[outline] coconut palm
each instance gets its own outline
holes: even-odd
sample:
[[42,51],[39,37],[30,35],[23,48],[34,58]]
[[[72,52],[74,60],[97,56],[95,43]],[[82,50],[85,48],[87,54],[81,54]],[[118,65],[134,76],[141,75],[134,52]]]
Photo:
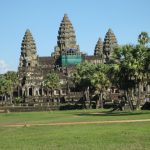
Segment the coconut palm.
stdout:
[[106,90],[109,86],[110,85],[110,81],[108,77],[107,78],[107,74],[103,73],[105,72],[101,70],[102,71],[98,71],[94,72],[94,73],[91,77],[91,84],[94,88],[95,90],[95,94],[98,95],[98,99],[96,107],[99,108],[99,107],[103,108],[103,100],[104,92],[106,92]]
[[[88,62],[84,63],[83,63],[79,65],[77,65],[73,75],[73,79],[75,83],[77,88],[83,91],[85,92],[83,93],[88,93],[88,92],[91,86],[91,77],[95,71],[96,65],[94,65],[90,63],[86,63]],[[89,96],[86,96],[86,100],[89,100]],[[86,94],[88,95],[90,94]]]
[[11,81],[6,79],[5,75],[0,75],[0,94],[2,97],[3,101],[5,101],[5,104],[8,97],[12,91],[12,82]]
[[12,103],[13,96],[13,92],[16,87],[18,83],[18,76],[16,72],[14,71],[9,71],[5,74],[4,75],[7,81],[8,87],[7,92],[10,97],[10,102]]
[[140,44],[141,45],[147,45],[145,44],[149,43],[150,39],[148,33],[146,32],[141,32],[138,37],[138,41]]
[[48,73],[44,81],[44,87],[46,87],[46,88],[51,90],[51,94],[53,97],[53,93],[54,89],[59,87],[60,83],[60,79],[58,75],[59,74],[53,73],[55,72],[52,72]]
[[135,84],[134,83],[134,75],[136,67],[135,66],[133,57],[132,53],[133,49],[133,45],[124,45],[126,46],[121,46],[116,48],[114,52],[114,63],[115,61],[118,63],[116,63],[112,66],[114,75],[115,82],[113,83],[117,83],[118,88],[123,90],[125,95],[126,95],[126,98],[128,101],[131,109],[133,109],[133,105],[131,99],[133,96],[131,91],[133,90]]
[[130,106],[133,110],[132,101],[131,103],[130,99],[134,100],[134,94],[135,96],[137,92],[136,88],[137,89],[138,86],[137,108],[140,104],[140,96],[142,89],[143,84],[145,77],[146,72],[145,68],[145,64],[148,52],[146,47],[143,45],[135,45],[137,46],[131,45],[127,45],[119,47],[114,51],[114,63],[116,59],[116,63],[114,65],[114,71],[115,79],[117,79],[119,84],[119,88],[124,90],[126,94],[128,100],[131,104]]

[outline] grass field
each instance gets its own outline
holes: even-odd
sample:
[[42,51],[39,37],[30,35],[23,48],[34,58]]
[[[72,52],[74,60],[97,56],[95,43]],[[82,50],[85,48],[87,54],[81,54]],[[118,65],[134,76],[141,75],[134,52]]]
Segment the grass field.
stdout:
[[114,120],[123,120],[146,119],[150,119],[150,111],[121,112],[110,113],[106,112],[102,112],[99,110],[75,110],[73,111],[64,111],[42,112],[14,113],[0,114],[0,150],[111,150],[149,150],[150,146],[150,122],[123,123],[103,124],[91,124],[79,125],[47,126],[42,126],[16,127],[2,127],[2,125],[13,124],[29,123],[33,124],[40,123],[78,122],[88,121],[89,122],[95,121]]

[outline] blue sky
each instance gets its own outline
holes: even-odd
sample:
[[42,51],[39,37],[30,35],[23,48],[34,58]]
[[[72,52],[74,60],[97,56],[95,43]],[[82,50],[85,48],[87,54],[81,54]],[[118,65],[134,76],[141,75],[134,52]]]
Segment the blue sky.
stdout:
[[17,70],[19,62],[21,42],[24,35],[25,29],[30,29],[34,38],[36,42],[37,48],[37,52],[39,56],[50,56],[53,51],[55,46],[57,42],[57,37],[58,29],[64,13],[67,13],[71,21],[76,32],[77,42],[80,46],[80,50],[89,54],[89,55],[93,54],[94,48],[97,41],[99,37],[104,38],[108,28],[112,28],[117,38],[119,44],[136,44],[138,34],[142,31],[147,31],[150,35],[150,0],[0,0],[0,73],[6,72],[8,70]]

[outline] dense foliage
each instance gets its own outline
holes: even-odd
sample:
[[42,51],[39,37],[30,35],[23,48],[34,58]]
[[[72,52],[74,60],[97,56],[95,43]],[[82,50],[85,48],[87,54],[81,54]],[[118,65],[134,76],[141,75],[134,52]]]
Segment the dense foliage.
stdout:
[[0,95],[3,97],[1,98],[5,100],[9,98],[10,100],[10,102],[12,102],[13,92],[14,88],[17,86],[18,78],[17,73],[13,71],[8,71],[7,73],[3,74],[0,75]]
[[54,89],[59,87],[60,85],[60,80],[59,75],[54,72],[49,72],[51,73],[48,73],[43,83],[43,85],[46,89],[50,89],[51,94],[52,96],[53,92]]
[[102,100],[104,99],[103,96],[112,85],[119,89],[120,90],[124,91],[125,98],[129,103],[132,110],[134,109],[133,104],[133,102],[136,102],[136,108],[140,107],[140,102],[142,98],[141,93],[142,95],[144,84],[146,87],[149,83],[149,75],[150,67],[149,69],[150,55],[150,48],[148,47],[149,39],[148,33],[142,31],[138,38],[138,44],[136,45],[130,45],[118,46],[115,48],[111,58],[108,63],[95,65],[89,63],[85,63],[78,65],[74,74],[74,79],[77,86],[81,87],[86,89],[88,87],[92,90],[93,88],[95,93],[99,95],[99,99],[97,102],[102,104],[97,104],[99,108],[99,106],[103,107],[103,103]]
[[[86,100],[90,100],[90,95],[98,96],[96,103],[97,108],[99,107],[103,107],[103,102],[107,93],[111,90],[112,86],[116,88],[122,92],[126,102],[128,102],[132,111],[134,108],[132,103],[136,103],[136,108],[139,108],[141,101],[144,97],[143,87],[147,87],[150,83],[149,79],[150,71],[150,51],[149,44],[150,40],[149,36],[147,32],[141,32],[138,38],[138,44],[134,45],[127,45],[119,46],[115,47],[111,56],[109,60],[104,64],[94,64],[86,62],[80,64],[76,66],[75,70],[72,76],[68,76],[69,81],[71,79],[75,84],[76,88],[81,91],[85,92],[85,96]],[[13,91],[17,84],[18,86],[18,77],[16,72],[10,71],[0,76],[0,93],[1,99],[5,101],[9,98],[12,103]],[[55,89],[60,87],[60,79],[58,74],[54,72],[50,72],[46,77],[43,82],[43,86],[45,90],[52,94]]]

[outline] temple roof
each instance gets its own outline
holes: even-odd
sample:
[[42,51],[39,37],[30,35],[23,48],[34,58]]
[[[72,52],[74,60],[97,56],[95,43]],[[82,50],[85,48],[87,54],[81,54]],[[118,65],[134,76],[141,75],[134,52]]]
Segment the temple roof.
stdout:
[[73,28],[72,24],[69,19],[67,15],[68,14],[65,14],[61,22],[60,27],[58,33],[58,44],[60,47],[61,48],[75,48],[76,46],[76,39],[75,32]]
[[103,42],[101,38],[99,38],[95,47],[94,54],[96,56],[101,56],[99,55],[103,54]]
[[39,65],[53,65],[54,64],[56,60],[52,57],[39,57],[38,62],[39,60]]
[[76,45],[76,38],[74,29],[71,22],[68,17],[67,14],[64,14],[64,16],[60,24],[60,25],[57,38],[57,47],[56,45],[54,55],[60,55],[63,50],[68,49],[77,49],[79,52],[79,47],[80,46]]
[[114,47],[117,46],[117,40],[114,33],[113,32],[110,28],[109,28],[105,36],[103,46],[103,51],[106,56],[107,60],[108,59],[110,54],[111,54]]
[[21,46],[21,52],[26,55],[28,56],[29,55],[36,54],[36,45],[31,33],[29,29],[27,29],[23,38]]

